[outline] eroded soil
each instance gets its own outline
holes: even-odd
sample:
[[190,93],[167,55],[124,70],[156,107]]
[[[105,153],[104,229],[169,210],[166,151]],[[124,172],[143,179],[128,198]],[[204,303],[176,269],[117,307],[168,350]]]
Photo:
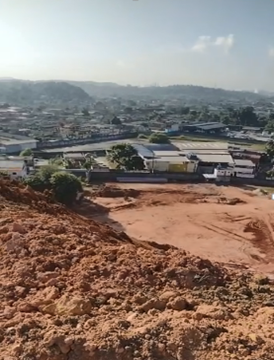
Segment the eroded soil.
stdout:
[[[208,205],[214,212],[214,216],[206,215],[208,220],[217,216],[217,208],[235,209],[239,206],[238,225],[242,221],[246,231],[261,234],[254,217],[244,220],[239,216],[251,216],[240,209],[250,201],[248,195],[243,198],[246,204],[226,205],[236,194],[226,195],[221,204],[216,203],[217,196],[211,188],[205,198],[194,194],[195,204],[187,194],[188,201],[184,202],[185,196],[178,190],[175,197],[162,189],[158,196],[141,193],[136,197],[117,200],[106,199],[112,203],[118,201],[118,210],[109,211],[106,205],[98,205],[86,200],[76,209],[82,216],[53,202],[50,194],[40,195],[18,184],[0,180],[0,360],[201,360],[233,359],[244,360],[273,360],[274,348],[273,326],[274,320],[273,284],[264,275],[255,275],[245,270],[231,269],[163,243],[176,241],[175,234],[166,236],[159,231],[158,236],[151,237],[152,242],[141,242],[92,219],[96,214],[104,217],[105,223],[113,215],[124,215],[139,211],[140,219],[154,219],[147,211],[165,209],[165,214],[155,220],[178,219],[179,207],[175,212],[172,206],[197,207],[196,214],[201,214]],[[185,229],[177,227],[177,238],[190,246],[189,236],[197,237],[197,231],[188,229],[185,221]],[[201,236],[207,231],[215,237],[215,245],[222,236],[221,230],[207,230],[204,225],[199,225]],[[121,202],[136,202],[136,208],[121,210]],[[137,229],[145,231],[147,224],[141,221]],[[265,238],[272,231],[264,220],[267,226],[263,233]],[[192,212],[192,219],[203,224],[201,219]],[[254,245],[262,257],[263,246]],[[263,240],[271,251],[271,239]],[[187,211],[181,215],[182,222],[187,216]],[[265,214],[271,214],[270,207]],[[270,254],[264,253],[266,259]]]

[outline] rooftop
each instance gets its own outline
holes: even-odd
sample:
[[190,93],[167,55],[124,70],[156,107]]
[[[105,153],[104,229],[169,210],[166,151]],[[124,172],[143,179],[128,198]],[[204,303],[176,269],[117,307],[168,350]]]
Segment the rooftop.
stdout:
[[183,150],[189,150],[194,152],[196,150],[209,150],[207,149],[216,150],[227,150],[228,148],[228,143],[224,142],[188,142],[182,141],[184,142],[172,142],[172,144],[176,146],[178,149]]
[[178,149],[175,144],[176,143],[168,144],[159,144],[147,143],[149,144],[145,144],[145,147],[151,151],[178,151]]
[[178,151],[173,151],[175,150],[167,151],[155,150],[154,151],[153,150],[154,156],[159,157],[169,157],[180,156],[184,156],[184,154],[182,154]]
[[242,166],[246,166],[255,167],[254,163],[250,160],[246,159],[234,159],[234,161],[235,165],[240,167]]
[[7,140],[8,139],[2,140],[0,136],[0,144],[5,146],[6,145],[12,145],[23,144],[27,144],[31,142],[38,142],[38,140],[33,139],[29,138],[28,140],[11,139]]
[[[178,163],[189,162],[190,160],[185,156],[167,156],[165,157],[158,157],[154,159],[155,161],[159,162],[159,161],[171,163]],[[151,161],[153,161],[152,159]]]
[[24,161],[22,160],[23,161],[18,160],[14,160],[0,159],[0,169],[22,169],[23,165],[24,165]]
[[227,125],[220,123],[215,123],[217,124],[212,124],[198,125],[197,128],[201,130],[208,130],[221,129],[227,127]]
[[198,157],[201,162],[216,163],[222,163],[233,164],[233,160],[231,156],[228,154],[216,154],[212,153],[214,154],[198,154]]
[[141,156],[145,158],[152,158],[154,157],[154,153],[145,146],[141,144],[134,144],[136,143],[132,144],[132,145]]

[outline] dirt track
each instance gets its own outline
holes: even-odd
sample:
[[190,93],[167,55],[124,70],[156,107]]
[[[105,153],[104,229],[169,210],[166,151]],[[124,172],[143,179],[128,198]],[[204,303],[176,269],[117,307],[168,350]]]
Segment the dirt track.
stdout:
[[266,196],[258,196],[251,192],[235,188],[219,187],[212,185],[148,185],[124,184],[117,187],[110,186],[98,193],[96,202],[110,209],[109,223],[119,229],[124,231],[131,236],[138,239],[170,244],[184,249],[196,255],[235,266],[243,264],[261,271],[274,274],[274,203]]

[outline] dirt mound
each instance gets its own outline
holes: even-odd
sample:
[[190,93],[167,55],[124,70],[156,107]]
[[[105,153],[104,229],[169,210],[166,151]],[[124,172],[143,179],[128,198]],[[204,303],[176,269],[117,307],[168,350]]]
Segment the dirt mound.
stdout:
[[105,185],[101,187],[94,193],[93,197],[99,197],[112,198],[121,197],[125,198],[132,197],[134,198],[138,196],[140,193],[139,191],[132,189],[120,189],[122,188],[111,186]]
[[3,180],[0,184],[0,255],[0,360],[7,360],[106,360],[157,359],[161,360],[187,359],[191,360],[230,359],[254,359],[269,360],[273,358],[274,346],[272,331],[274,315],[273,288],[266,278],[226,270],[219,265],[188,254],[173,247],[150,243],[133,242],[124,234],[75,214],[52,201],[50,195],[43,195]]

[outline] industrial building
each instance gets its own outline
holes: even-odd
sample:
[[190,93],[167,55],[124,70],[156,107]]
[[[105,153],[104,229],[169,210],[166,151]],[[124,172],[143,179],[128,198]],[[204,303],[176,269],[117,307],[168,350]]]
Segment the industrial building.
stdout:
[[219,165],[223,168],[234,167],[234,162],[232,157],[229,152],[227,143],[217,142],[183,142],[174,144],[180,149],[181,153],[193,158],[196,157],[198,161],[197,172],[204,174],[213,174],[215,168]]
[[36,149],[37,145],[37,140],[31,140],[33,139],[25,140],[14,140],[14,139],[7,141],[2,141],[0,138],[0,144],[1,148],[4,148],[3,152],[4,152],[7,154],[12,154],[19,153],[24,150],[27,149]]
[[0,132],[0,146],[2,150],[0,151],[3,153],[10,154],[14,154],[19,153],[24,150],[27,149],[36,149],[37,147],[37,140],[33,139],[23,136],[15,135],[11,135],[7,133]]
[[147,168],[148,169],[152,171],[159,172],[170,172],[179,173],[186,172],[191,173],[196,172],[198,162],[195,160],[188,159],[187,157],[179,153],[177,155],[167,156],[163,157],[165,156],[158,157],[160,156],[155,156],[155,158],[149,160],[145,160],[145,164]]
[[187,124],[183,124],[181,128],[182,131],[185,132],[193,132],[210,134],[214,134],[224,132],[227,127],[227,125],[217,122],[199,122],[197,123]]

